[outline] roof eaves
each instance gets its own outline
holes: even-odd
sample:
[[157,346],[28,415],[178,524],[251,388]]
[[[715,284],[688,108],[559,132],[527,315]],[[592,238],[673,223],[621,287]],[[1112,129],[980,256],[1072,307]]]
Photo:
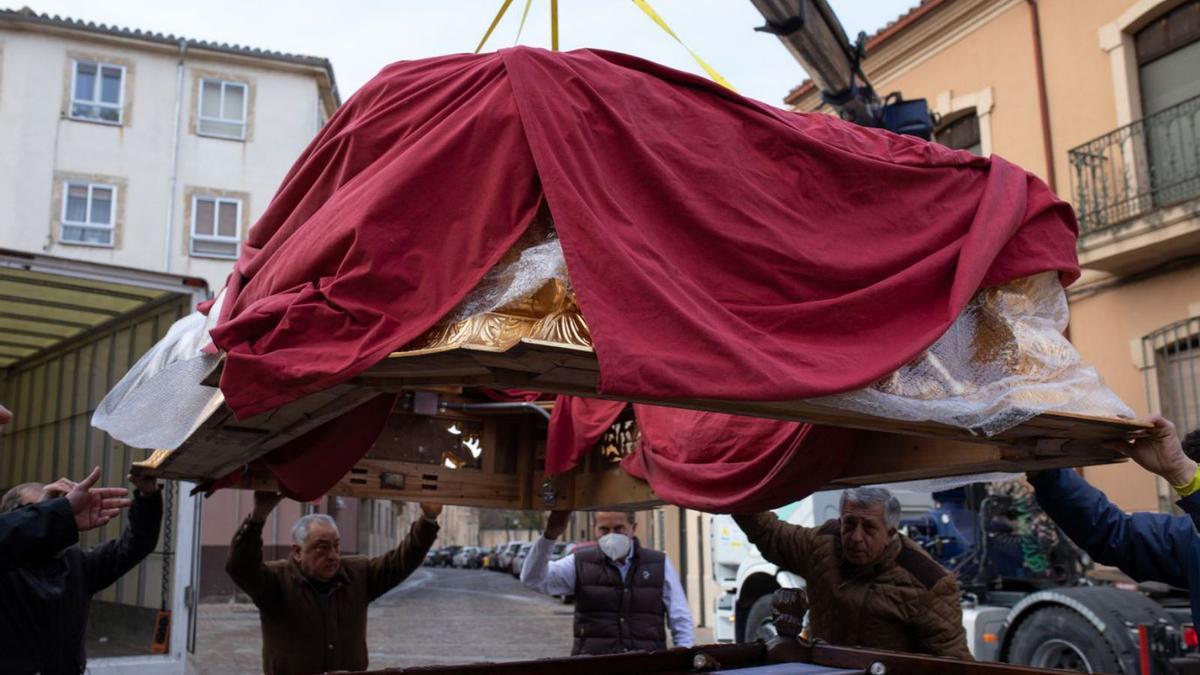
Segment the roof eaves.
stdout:
[[339,105],[341,100],[338,92],[332,64],[328,58],[281,52],[233,44],[204,41],[156,32],[133,29],[36,12],[26,5],[18,10],[0,8],[0,18],[30,24],[63,28],[96,34],[139,40],[155,44],[172,45],[185,44],[187,48],[306,66],[326,71],[332,96]]

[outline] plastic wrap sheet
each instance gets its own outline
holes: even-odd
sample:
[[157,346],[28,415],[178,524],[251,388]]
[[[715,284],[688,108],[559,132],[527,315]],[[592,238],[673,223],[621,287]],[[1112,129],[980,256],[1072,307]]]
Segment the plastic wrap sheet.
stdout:
[[465,319],[474,315],[492,311],[531,297],[549,281],[557,279],[570,286],[561,245],[545,205],[521,237],[458,306],[441,323],[448,323]]
[[114,438],[132,447],[151,449],[175,449],[185,441],[205,419],[220,406],[224,399],[219,389],[202,385],[203,380],[219,365],[220,355],[202,353],[203,348],[210,343],[208,332],[218,313],[223,294],[208,317],[197,312],[178,320],[163,338],[138,360],[98,405],[92,419],[92,425],[107,432]]
[[1133,418],[1133,411],[1105,386],[1094,368],[1083,363],[1077,351],[1063,335],[1069,316],[1066,296],[1056,273],[1048,272],[977,293],[948,331],[924,353],[870,387],[813,400],[824,405],[900,420],[941,422],[988,435],[995,435],[1047,411]]

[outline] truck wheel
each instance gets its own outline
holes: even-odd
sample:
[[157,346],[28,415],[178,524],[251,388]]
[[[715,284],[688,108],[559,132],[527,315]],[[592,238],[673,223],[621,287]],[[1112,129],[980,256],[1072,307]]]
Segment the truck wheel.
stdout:
[[759,631],[770,622],[772,617],[771,610],[771,593],[762,596],[755,601],[751,607],[747,615],[747,621],[744,633],[744,641],[748,643],[756,641],[760,638]]
[[1074,611],[1063,607],[1050,607],[1035,611],[1022,621],[1008,651],[1008,662],[1013,664],[1094,673],[1112,673],[1121,671],[1121,666],[1113,649],[1091,623]]

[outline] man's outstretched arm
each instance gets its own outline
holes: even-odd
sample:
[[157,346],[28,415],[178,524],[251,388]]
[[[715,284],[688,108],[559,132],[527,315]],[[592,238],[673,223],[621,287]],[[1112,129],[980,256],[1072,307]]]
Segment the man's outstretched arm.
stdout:
[[1187,517],[1153,513],[1127,514],[1110,502],[1104,494],[1089,484],[1073,470],[1057,469],[1038,473],[1030,478],[1039,504],[1065,534],[1099,563],[1117,567],[1135,579],[1159,581],[1183,588],[1187,587],[1187,554],[1197,534],[1191,520]]
[[157,481],[152,478],[135,478],[131,476],[136,488],[135,497],[128,513],[127,525],[119,538],[97,546],[84,554],[85,575],[90,593],[96,593],[110,585],[148,556],[157,546],[162,519],[163,499]]
[[426,554],[436,539],[440,527],[436,520],[442,509],[441,505],[423,503],[419,505],[423,515],[414,522],[408,534],[398,546],[387,553],[369,560],[368,586],[368,596],[371,601],[398,585],[422,564]]
[[524,561],[520,575],[521,582],[533,590],[550,595],[566,595],[574,593],[576,578],[575,573],[574,554],[568,555],[556,561],[550,560],[555,542],[565,530],[569,521],[571,511],[553,511],[549,517],[543,536],[533,543]]

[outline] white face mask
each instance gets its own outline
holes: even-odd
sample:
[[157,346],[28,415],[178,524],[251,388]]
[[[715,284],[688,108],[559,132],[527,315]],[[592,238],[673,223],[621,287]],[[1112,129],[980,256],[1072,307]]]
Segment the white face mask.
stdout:
[[632,540],[627,535],[618,533],[610,533],[601,537],[598,542],[599,547],[606,556],[614,561],[618,561],[627,556],[631,550]]

